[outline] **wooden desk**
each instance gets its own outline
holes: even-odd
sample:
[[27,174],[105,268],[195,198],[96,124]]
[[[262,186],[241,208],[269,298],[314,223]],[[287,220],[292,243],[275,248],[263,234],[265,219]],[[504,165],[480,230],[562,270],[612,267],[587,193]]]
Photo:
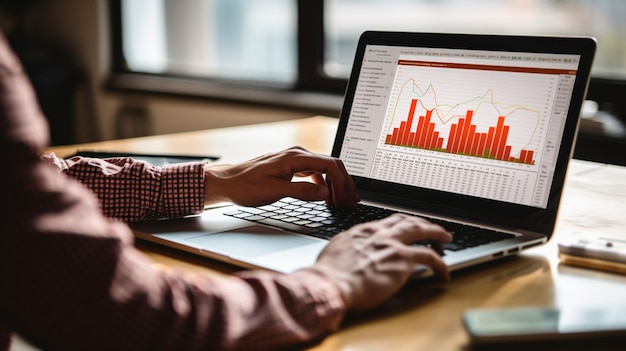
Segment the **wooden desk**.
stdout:
[[[393,299],[376,311],[361,316],[350,316],[339,331],[311,348],[315,350],[450,350],[468,349],[468,339],[461,324],[461,314],[465,309],[483,307],[553,306],[588,304],[626,305],[626,275],[622,275],[562,265],[557,258],[557,240],[567,236],[600,233],[626,239],[626,217],[621,205],[626,196],[626,168],[583,161],[574,160],[570,168],[557,231],[554,237],[548,244],[528,251],[518,256],[455,273],[451,283],[444,285],[428,280],[411,282]],[[219,162],[237,162],[294,145],[302,145],[313,151],[329,154],[332,147],[337,120],[325,117],[314,117],[300,120],[131,139],[52,148],[60,157],[72,153],[79,147],[134,152],[159,152],[213,154],[222,156]],[[158,263],[213,274],[228,274],[238,268],[207,259],[146,243],[138,243],[139,247]]]

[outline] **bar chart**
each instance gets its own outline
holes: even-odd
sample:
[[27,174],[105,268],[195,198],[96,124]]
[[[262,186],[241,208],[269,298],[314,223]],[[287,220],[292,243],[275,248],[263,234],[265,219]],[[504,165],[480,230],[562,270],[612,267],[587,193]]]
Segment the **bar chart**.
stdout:
[[511,146],[506,144],[510,130],[510,126],[506,125],[504,116],[498,116],[496,126],[490,126],[483,132],[477,131],[477,125],[472,123],[473,110],[467,110],[465,117],[459,118],[457,122],[451,124],[448,136],[440,136],[440,132],[436,130],[436,124],[431,121],[433,110],[426,110],[425,115],[419,116],[414,124],[416,107],[419,99],[412,99],[407,118],[400,122],[400,126],[393,128],[392,132],[385,137],[385,144],[430,150],[505,161],[529,164],[534,164],[533,150],[521,149],[517,157],[511,155]]
[[423,151],[434,152],[441,156],[452,155],[503,163],[533,166],[537,164],[545,140],[554,87],[552,79],[536,74],[517,75],[511,72],[478,72],[467,70],[454,73],[451,68],[433,75],[432,68],[428,70],[419,67],[399,66],[379,139],[379,145],[382,149],[417,153]]

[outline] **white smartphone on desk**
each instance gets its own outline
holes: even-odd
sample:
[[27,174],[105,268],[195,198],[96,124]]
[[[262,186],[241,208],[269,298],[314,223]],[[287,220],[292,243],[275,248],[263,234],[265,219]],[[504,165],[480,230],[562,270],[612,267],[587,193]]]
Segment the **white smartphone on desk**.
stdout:
[[569,240],[559,241],[559,252],[570,255],[591,258],[611,261],[626,264],[626,239],[599,236],[595,237],[578,238]]
[[559,257],[562,263],[571,265],[603,270],[624,274],[626,274],[626,239],[601,236],[589,236],[585,237],[562,240],[558,243]]
[[617,307],[604,306],[600,307],[588,307],[532,308],[482,309],[467,310],[463,315],[463,322],[472,342],[479,345],[491,344],[524,345],[528,343],[537,342],[577,343],[589,341],[595,345],[599,342],[626,345],[626,300],[625,305]]

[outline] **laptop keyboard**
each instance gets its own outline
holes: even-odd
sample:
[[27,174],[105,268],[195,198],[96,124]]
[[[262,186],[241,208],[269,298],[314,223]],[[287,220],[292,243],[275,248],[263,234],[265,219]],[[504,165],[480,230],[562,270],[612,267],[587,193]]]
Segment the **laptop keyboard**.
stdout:
[[[327,206],[322,202],[309,202],[291,198],[284,198],[274,203],[259,207],[241,207],[234,211],[226,212],[228,216],[268,225],[299,233],[329,239],[335,235],[357,224],[387,217],[397,211],[360,204],[353,210],[345,210]],[[487,244],[514,237],[514,235],[505,233],[436,219],[428,218],[431,222],[441,225],[453,235],[453,241],[445,245],[445,250],[456,251]],[[419,245],[427,245],[427,243],[415,243]]]

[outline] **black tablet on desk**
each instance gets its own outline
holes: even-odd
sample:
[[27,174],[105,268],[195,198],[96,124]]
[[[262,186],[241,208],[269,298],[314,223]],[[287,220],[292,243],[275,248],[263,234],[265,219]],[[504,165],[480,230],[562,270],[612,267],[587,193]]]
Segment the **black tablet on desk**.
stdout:
[[75,153],[64,158],[69,159],[78,156],[104,159],[109,158],[131,157],[135,159],[145,161],[156,166],[163,166],[171,164],[190,162],[212,162],[220,158],[216,156],[194,155],[164,154],[135,153],[112,151],[88,150],[80,150]]

